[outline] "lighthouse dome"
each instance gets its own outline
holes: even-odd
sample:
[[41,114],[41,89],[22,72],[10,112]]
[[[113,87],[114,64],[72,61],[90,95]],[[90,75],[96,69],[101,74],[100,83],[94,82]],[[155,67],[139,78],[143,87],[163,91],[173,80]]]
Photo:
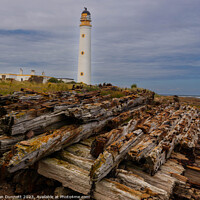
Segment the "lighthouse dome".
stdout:
[[84,7],[85,10],[81,13],[84,14],[91,15],[89,11],[88,11],[86,7]]

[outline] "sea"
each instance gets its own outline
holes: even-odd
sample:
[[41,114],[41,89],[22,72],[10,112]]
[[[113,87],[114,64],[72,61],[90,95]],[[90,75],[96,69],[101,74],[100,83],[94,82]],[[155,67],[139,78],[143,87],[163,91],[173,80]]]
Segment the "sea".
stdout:
[[[199,98],[200,100],[200,95],[178,95],[176,96],[183,97],[188,97]],[[159,95],[168,96],[174,96],[174,94],[161,94]]]
[[200,98],[200,95],[178,95],[176,96],[183,97],[189,97]]

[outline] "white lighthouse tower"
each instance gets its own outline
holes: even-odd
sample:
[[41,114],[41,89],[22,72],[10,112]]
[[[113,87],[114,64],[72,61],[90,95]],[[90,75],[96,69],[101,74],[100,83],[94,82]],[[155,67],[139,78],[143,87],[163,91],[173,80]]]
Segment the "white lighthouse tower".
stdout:
[[91,29],[92,25],[90,24],[91,20],[91,15],[89,11],[88,11],[86,7],[85,10],[82,12],[80,22],[81,20],[80,29],[80,34],[79,51],[78,70],[78,75],[77,80],[78,82],[82,82],[88,84],[88,85],[91,84]]

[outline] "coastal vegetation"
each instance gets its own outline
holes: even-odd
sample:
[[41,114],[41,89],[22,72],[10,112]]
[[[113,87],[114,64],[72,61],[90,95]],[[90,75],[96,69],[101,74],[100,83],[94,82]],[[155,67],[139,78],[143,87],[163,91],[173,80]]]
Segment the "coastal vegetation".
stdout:
[[131,87],[131,89],[136,88],[137,88],[137,84],[132,84]]
[[73,84],[60,83],[56,83],[50,82],[44,84],[40,83],[33,83],[26,81],[22,82],[16,81],[0,81],[0,94],[2,95],[13,94],[13,92],[22,90],[20,89],[23,88],[27,88],[33,90],[37,92],[54,92],[63,91],[67,91],[72,88]]
[[48,82],[53,83],[63,83],[63,81],[61,80],[56,79],[58,78],[53,77],[49,79]]
[[127,92],[136,90],[140,91],[144,90],[139,88],[133,87],[132,89],[128,88],[121,88],[114,86],[108,86],[112,88],[113,89],[106,90],[100,83],[100,86],[96,85],[87,85],[83,83],[79,83],[73,82],[65,83],[55,78],[50,78],[52,79],[49,79],[48,83],[43,84],[43,83],[28,82],[28,81],[21,82],[12,80],[13,81],[0,81],[0,95],[3,95],[12,94],[17,91],[19,91],[23,88],[24,88],[36,91],[34,92],[50,93],[66,91],[72,90],[76,89],[78,93],[82,93],[86,91],[100,91],[100,95],[104,96],[106,95],[110,95],[112,99],[113,98],[119,98],[124,96],[127,95]]

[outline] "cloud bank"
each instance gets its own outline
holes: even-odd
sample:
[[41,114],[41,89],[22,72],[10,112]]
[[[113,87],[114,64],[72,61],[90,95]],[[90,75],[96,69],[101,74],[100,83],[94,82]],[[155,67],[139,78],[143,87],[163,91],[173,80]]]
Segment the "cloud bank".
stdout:
[[199,37],[200,27],[199,14],[200,4],[199,0],[166,0],[162,1],[158,0],[128,0],[124,1],[104,0],[99,1],[85,0],[86,1],[78,0],[37,0],[33,1],[29,0],[7,0],[1,2],[0,13],[1,22],[0,27],[0,69],[1,73],[11,72],[17,74],[21,66],[27,74],[33,68],[40,74],[43,70],[49,75],[59,77],[63,77],[76,78],[78,59],[79,31],[79,25],[80,15],[85,5],[92,14],[92,78],[93,84],[104,82],[108,82],[126,87],[136,82],[139,86],[148,88],[160,93],[183,94],[200,94],[200,57],[200,41]]

